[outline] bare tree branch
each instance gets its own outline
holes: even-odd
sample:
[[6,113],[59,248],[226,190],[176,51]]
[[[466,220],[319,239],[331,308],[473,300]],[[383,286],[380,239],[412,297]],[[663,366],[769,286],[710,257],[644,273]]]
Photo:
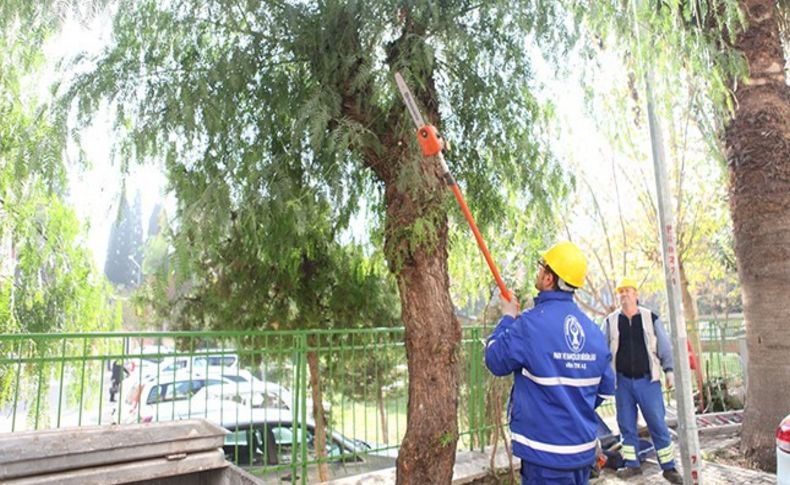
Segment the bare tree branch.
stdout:
[[621,228],[623,248],[623,258],[622,275],[626,275],[628,271],[627,263],[628,247],[626,229],[621,202],[616,166],[615,157],[611,155],[612,174],[614,183],[616,200],[618,211],[619,220]]

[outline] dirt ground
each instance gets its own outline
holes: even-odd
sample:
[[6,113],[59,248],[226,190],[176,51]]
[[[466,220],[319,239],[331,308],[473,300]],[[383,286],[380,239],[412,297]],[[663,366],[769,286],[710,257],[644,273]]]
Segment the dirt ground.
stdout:
[[727,446],[714,450],[706,455],[706,459],[711,462],[731,466],[753,470],[760,471],[753,461],[743,455],[740,449],[740,440],[736,440],[730,442]]

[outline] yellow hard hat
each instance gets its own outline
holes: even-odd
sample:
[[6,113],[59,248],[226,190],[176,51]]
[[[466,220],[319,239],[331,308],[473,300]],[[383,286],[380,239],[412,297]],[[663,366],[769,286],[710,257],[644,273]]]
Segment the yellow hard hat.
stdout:
[[580,248],[571,242],[563,241],[554,245],[543,254],[543,260],[563,281],[576,288],[580,288],[583,285],[587,270],[587,261]]
[[637,284],[635,280],[631,278],[625,277],[619,280],[616,288],[616,292],[619,292],[623,289],[628,288],[632,288],[637,289]]

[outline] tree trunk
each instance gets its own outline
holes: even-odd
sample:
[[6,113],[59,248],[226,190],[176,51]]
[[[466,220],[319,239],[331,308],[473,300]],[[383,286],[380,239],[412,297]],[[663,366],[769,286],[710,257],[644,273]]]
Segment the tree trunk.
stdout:
[[451,483],[458,435],[457,414],[458,398],[458,355],[460,348],[461,332],[450,298],[447,259],[447,219],[441,202],[447,191],[441,182],[435,160],[422,160],[423,167],[427,173],[423,181],[434,186],[421,188],[407,187],[403,193],[395,182],[386,184],[387,220],[387,252],[391,267],[395,269],[402,309],[409,377],[409,395],[406,433],[401,445],[397,466],[397,483],[420,485]]
[[381,383],[379,379],[377,379],[377,397],[380,416],[381,421],[383,444],[389,444],[388,431],[387,419],[386,412],[384,404],[384,395]]
[[308,351],[307,356],[308,365],[310,372],[310,384],[312,393],[313,407],[313,414],[315,426],[315,439],[314,444],[316,453],[316,457],[319,462],[318,469],[320,482],[325,482],[329,480],[329,474],[328,465],[325,460],[326,458],[326,424],[323,407],[323,399],[320,384],[319,362],[317,352],[313,351]]
[[679,259],[679,268],[681,289],[684,312],[687,327],[688,341],[691,345],[695,356],[697,360],[697,365],[694,371],[700,397],[700,412],[704,411],[704,379],[702,371],[702,352],[699,334],[699,328],[698,315],[696,309],[696,302],[689,289],[689,283],[685,271],[682,259]]
[[738,85],[735,94],[737,101],[735,116],[727,128],[725,138],[730,178],[730,201],[733,220],[738,271],[742,289],[748,351],[748,388],[742,436],[742,450],[765,470],[775,469],[774,433],[777,425],[787,412],[786,383],[790,381],[790,362],[787,358],[790,348],[790,299],[788,292],[790,281],[790,88],[786,85],[784,56],[779,37],[776,0],[742,0],[740,4],[750,25],[737,36],[736,47],[743,52],[748,62],[750,79]]

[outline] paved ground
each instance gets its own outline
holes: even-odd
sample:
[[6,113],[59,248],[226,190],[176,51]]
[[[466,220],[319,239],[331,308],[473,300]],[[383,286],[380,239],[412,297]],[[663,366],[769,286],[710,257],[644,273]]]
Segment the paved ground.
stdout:
[[[708,484],[766,485],[776,483],[776,475],[764,472],[723,465],[709,462],[703,462],[701,483]],[[653,460],[648,460],[643,466],[643,476],[626,480],[617,479],[613,470],[605,470],[601,477],[590,481],[591,484],[598,485],[633,484],[655,484],[668,483],[662,477],[660,467]],[[700,447],[703,453],[710,453],[718,449],[729,447],[738,441],[738,433],[726,435],[700,435]],[[679,446],[675,442],[676,460],[679,464]]]
[[[772,474],[705,462],[701,471],[703,484],[727,484],[750,485],[776,484],[776,476]],[[614,471],[608,470],[600,478],[589,481],[591,484],[598,485],[633,484],[655,484],[668,483],[663,478],[657,465],[651,464],[643,467],[644,476],[637,478],[633,478],[629,480],[620,480],[614,476]]]
[[[767,473],[708,462],[703,462],[701,483],[708,485],[731,484],[744,485],[764,485],[776,483],[776,475]],[[485,453],[468,451],[458,453],[456,460],[453,485],[470,484],[479,485],[509,482],[505,479],[498,480],[490,478],[490,448]],[[668,483],[662,477],[660,468],[655,461],[649,459],[643,466],[643,476],[627,480],[619,480],[613,470],[605,470],[602,476],[590,481],[591,485],[642,484],[659,484]],[[333,481],[330,485],[381,485],[395,483],[395,468],[384,470]],[[722,434],[712,434],[706,433],[700,436],[700,447],[704,454],[708,454],[718,449],[729,447],[738,441],[738,433]],[[498,446],[496,467],[500,470],[508,468],[508,460],[502,446]],[[675,449],[678,455],[679,447],[676,442]],[[518,466],[517,458],[513,463]]]

